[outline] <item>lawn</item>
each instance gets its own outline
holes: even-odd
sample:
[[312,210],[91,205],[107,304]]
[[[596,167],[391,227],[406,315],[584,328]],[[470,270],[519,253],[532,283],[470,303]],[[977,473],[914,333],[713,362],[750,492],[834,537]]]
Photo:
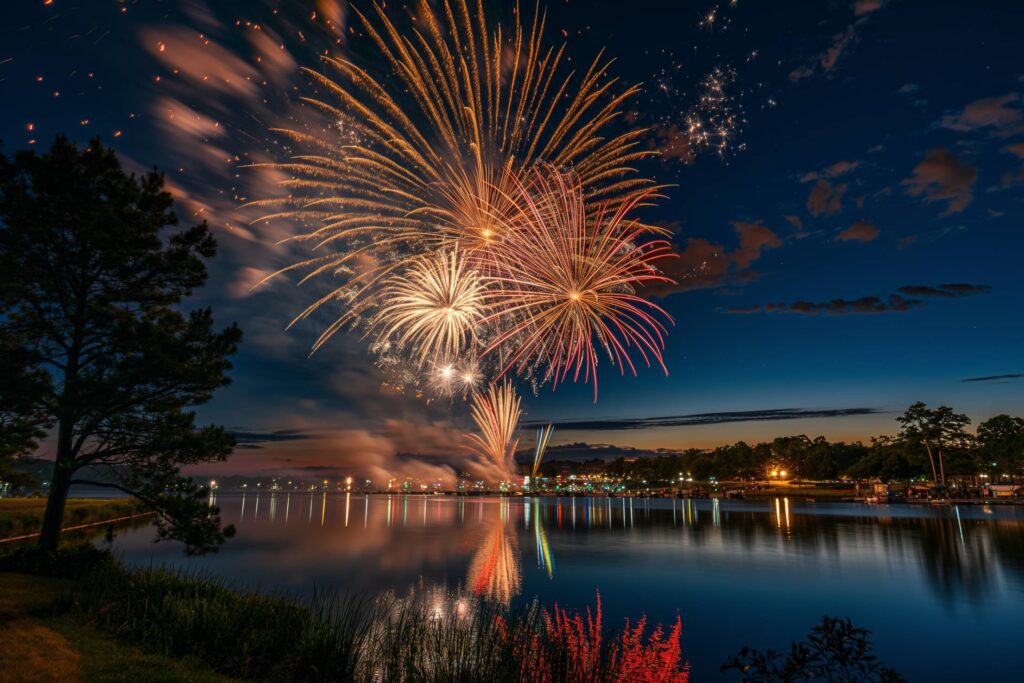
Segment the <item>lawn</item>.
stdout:
[[[16,536],[39,532],[46,504],[46,498],[11,498],[0,500],[0,540]],[[140,513],[138,503],[127,499],[68,499],[63,522],[64,528],[109,520]]]
[[54,599],[68,591],[71,583],[64,580],[0,572],[0,670],[3,680],[12,682],[57,681],[67,682],[82,681],[227,681],[234,680],[215,673],[186,658],[167,658],[145,653],[71,616],[58,616],[53,608]]

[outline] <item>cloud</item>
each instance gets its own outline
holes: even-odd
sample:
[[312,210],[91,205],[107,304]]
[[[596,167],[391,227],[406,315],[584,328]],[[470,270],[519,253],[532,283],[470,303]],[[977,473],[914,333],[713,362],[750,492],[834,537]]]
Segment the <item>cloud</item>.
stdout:
[[741,269],[746,269],[756,260],[761,257],[763,250],[777,248],[782,245],[781,239],[770,229],[762,225],[760,221],[752,222],[734,221],[732,225],[740,237],[740,245],[738,249],[731,253],[731,259],[736,266]]
[[[585,442],[574,442],[569,444],[552,445],[546,451],[545,462],[560,460],[608,460],[620,457],[631,459],[641,457],[652,457],[669,453],[678,453],[676,449],[647,449],[607,444],[593,444]],[[531,462],[535,451],[531,448],[518,450],[516,457],[518,461],[524,463]]]
[[145,29],[140,34],[140,40],[153,57],[183,80],[191,82],[195,86],[232,96],[256,100],[259,96],[259,72],[248,63],[226,48],[212,42],[200,33],[192,31],[182,26]]
[[[1003,186],[1008,187],[1013,184],[1019,182],[1024,182],[1024,164],[1018,171],[1005,174],[1003,178]],[[1015,155],[1024,163],[1024,142],[1020,142],[1009,145],[1003,148],[1003,151]]]
[[991,382],[999,382],[1020,379],[1024,379],[1024,373],[1012,373],[1010,374],[1005,374],[976,377],[962,379],[961,382],[968,383]]
[[843,242],[854,241],[865,243],[870,242],[876,239],[880,233],[879,229],[874,225],[865,221],[859,220],[854,223],[848,228],[840,232],[833,240]]
[[814,171],[803,174],[800,178],[800,183],[805,183],[813,181],[823,177],[828,178],[836,178],[847,174],[859,167],[860,161],[841,160],[819,171]]
[[854,13],[857,18],[871,13],[881,8],[882,4],[882,0],[856,0],[854,7]]
[[977,169],[962,162],[948,150],[943,148],[935,148],[930,151],[924,160],[914,167],[912,176],[902,181],[906,193],[911,196],[924,198],[925,203],[944,201],[949,204],[943,215],[962,212],[973,199],[973,188],[977,175]]
[[890,295],[886,298],[875,296],[867,296],[854,299],[845,299],[839,298],[824,302],[796,301],[792,303],[760,304],[727,308],[726,312],[732,314],[789,313],[805,315],[819,315],[876,314],[909,311],[922,306],[926,303],[919,297],[942,298],[952,299],[991,292],[991,288],[987,285],[960,283],[951,283],[936,286],[912,285],[899,288],[898,293]]
[[911,296],[925,296],[945,298],[958,298],[971,295],[988,293],[991,291],[991,287],[987,285],[983,285],[959,283],[943,284],[936,287],[919,285],[901,287],[898,292]]
[[698,289],[715,288],[736,280],[744,281],[756,276],[749,268],[767,250],[780,247],[783,241],[776,233],[759,222],[734,221],[732,225],[739,238],[739,245],[731,251],[721,244],[714,244],[704,238],[690,238],[684,250],[677,252],[678,257],[660,260],[657,265],[675,283],[652,283],[643,289],[645,295],[663,297],[673,293]]
[[825,302],[798,301],[791,303],[781,303],[729,308],[725,311],[732,314],[777,313],[789,313],[805,315],[819,315],[876,314],[894,312],[905,312],[922,305],[921,301],[902,297],[898,295],[891,295],[886,300],[876,296],[863,297],[856,299],[835,299]]
[[858,32],[868,20],[870,15],[882,7],[882,0],[857,0],[853,6],[855,20],[842,31],[833,35],[828,47],[805,64],[791,71],[789,75],[790,82],[796,82],[820,74],[828,75],[835,69],[842,56],[856,41]]
[[231,298],[244,298],[251,295],[258,284],[267,277],[269,271],[251,266],[243,266],[237,271],[235,279],[228,285],[227,292]]
[[657,124],[652,128],[651,146],[655,149],[662,160],[672,160],[687,164],[692,163],[696,157],[696,150],[694,149],[690,133],[675,122]]
[[353,427],[324,429],[303,427],[275,430],[240,429],[235,432],[239,450],[247,450],[246,456],[231,460],[233,470],[240,474],[272,472],[281,476],[309,474],[314,471],[320,476],[343,476],[357,473],[378,482],[400,477],[409,477],[453,483],[458,473],[466,472],[477,478],[496,482],[505,476],[499,467],[468,451],[463,433],[448,423],[415,419],[391,418],[378,430]]
[[948,129],[965,132],[989,129],[997,136],[1003,137],[1024,131],[1024,112],[1013,104],[1020,102],[1020,95],[1016,93],[1009,93],[1003,96],[981,99],[969,104],[958,114],[944,116],[940,125]]
[[1024,162],[1024,142],[1016,143],[1009,145],[1004,148],[1004,151],[1013,154],[1019,158]]
[[834,186],[826,179],[820,178],[808,197],[806,206],[809,213],[814,216],[837,213],[842,210],[842,198],[848,187],[847,183]]
[[797,230],[802,232],[803,228],[803,223],[801,218],[797,215],[786,215],[785,220],[794,226]]
[[631,418],[592,418],[564,420],[548,420],[526,421],[522,423],[523,428],[541,427],[549,423],[554,424],[558,431],[606,431],[629,430],[669,427],[710,425],[743,422],[752,422],[828,418],[877,414],[883,412],[877,408],[856,407],[837,409],[811,409],[789,408],[746,411],[722,412]]

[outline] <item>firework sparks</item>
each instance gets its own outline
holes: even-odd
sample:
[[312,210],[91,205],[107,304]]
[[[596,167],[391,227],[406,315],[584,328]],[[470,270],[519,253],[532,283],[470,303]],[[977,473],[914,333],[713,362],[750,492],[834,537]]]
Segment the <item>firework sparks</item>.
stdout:
[[473,357],[466,360],[461,360],[434,365],[429,374],[428,385],[439,395],[448,397],[461,396],[466,396],[477,390],[483,379],[478,362]]
[[[308,76],[329,95],[329,99],[303,98],[347,133],[336,140],[298,129],[277,131],[305,151],[288,162],[267,165],[287,175],[288,197],[253,202],[273,212],[263,219],[282,217],[320,224],[315,230],[293,237],[326,252],[283,269],[307,271],[303,281],[320,276],[343,277],[343,284],[314,302],[295,319],[300,320],[330,301],[346,300],[350,310],[326,330],[318,345],[374,304],[382,281],[427,251],[458,245],[467,255],[486,251],[501,240],[508,213],[514,210],[509,182],[541,160],[574,169],[587,197],[617,203],[627,202],[653,184],[635,175],[630,165],[653,152],[639,148],[643,129],[614,135],[605,130],[639,88],[620,88],[608,74],[609,61],[599,55],[579,79],[568,67],[564,50],[544,46],[545,15],[537,14],[527,28],[518,17],[507,33],[487,20],[480,3],[472,9],[466,0],[454,0],[441,11],[423,0],[413,18],[418,29],[407,35],[381,5],[372,17],[358,13],[367,34],[393,73],[379,79],[348,59],[324,58],[335,78],[307,69]],[[353,266],[362,260],[376,264],[361,271]]]
[[371,324],[371,331],[377,334],[379,344],[393,339],[397,348],[411,348],[411,355],[421,366],[431,359],[450,371],[452,362],[476,341],[476,330],[484,311],[485,281],[468,267],[456,249],[422,257],[414,261],[406,274],[394,276],[383,284],[380,297],[381,305]]
[[716,67],[702,80],[698,102],[685,114],[685,122],[689,143],[694,153],[707,149],[721,156],[725,154],[732,144],[744,122],[742,112],[731,91],[736,81],[736,73],[734,69],[725,67]]
[[478,392],[473,395],[471,414],[481,434],[471,434],[467,436],[470,449],[508,474],[512,473],[513,457],[518,446],[518,440],[515,436],[521,411],[520,406],[520,399],[509,382],[505,381],[500,384],[491,385],[486,392]]
[[639,242],[651,229],[628,218],[629,211],[647,195],[641,194],[626,204],[616,206],[600,205],[595,213],[588,215],[580,182],[573,175],[550,170],[535,173],[530,187],[518,186],[522,215],[516,220],[514,235],[498,249],[497,291],[491,294],[493,310],[484,321],[497,324],[501,330],[483,351],[483,355],[510,347],[502,373],[514,369],[531,376],[537,374],[556,385],[571,376],[574,381],[593,382],[595,402],[597,397],[596,370],[602,346],[610,362],[637,373],[629,350],[634,350],[649,367],[653,359],[665,370],[662,355],[666,327],[659,319],[672,320],[664,310],[636,294],[636,287],[649,282],[671,282],[657,271],[652,263],[671,254],[670,243],[661,239]]

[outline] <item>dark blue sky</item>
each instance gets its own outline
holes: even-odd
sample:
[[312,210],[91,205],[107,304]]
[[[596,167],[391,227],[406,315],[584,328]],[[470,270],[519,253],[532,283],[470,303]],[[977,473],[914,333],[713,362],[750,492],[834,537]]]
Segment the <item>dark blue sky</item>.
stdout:
[[[702,78],[713,68],[736,69],[729,100],[744,122],[723,154],[669,154],[641,170],[675,186],[648,217],[674,228],[681,258],[670,268],[681,284],[660,301],[676,320],[665,354],[669,377],[650,369],[625,378],[603,365],[599,403],[588,387],[567,385],[526,399],[527,419],[634,418],[633,428],[561,430],[556,440],[676,448],[796,433],[855,439],[894,430],[893,414],[915,400],[950,404],[977,419],[1001,412],[1024,414],[1024,230],[1024,58],[1024,7],[1018,2],[700,2],[552,2],[548,35],[585,63],[603,46],[616,58],[615,75],[648,86],[629,114],[657,128],[649,144],[676,152],[684,147],[670,127],[694,102]],[[305,355],[323,320],[284,332],[282,328],[310,294],[279,285],[249,295],[248,284],[283,261],[273,241],[283,235],[250,228],[236,206],[262,183],[239,165],[274,156],[278,144],[267,128],[293,116],[293,103],[307,86],[296,67],[317,64],[317,52],[360,50],[345,2],[34,1],[5,4],[0,31],[0,134],[4,151],[45,146],[61,131],[80,141],[100,134],[134,170],[159,165],[178,194],[182,218],[204,215],[217,233],[222,253],[211,265],[211,285],[202,297],[225,322],[236,319],[248,335],[234,372],[235,383],[201,411],[204,418],[254,432],[260,466],[280,466],[278,444],[300,440],[297,435],[342,433],[382,450],[444,449],[465,419],[461,410],[383,393],[362,341],[340,337],[311,360]],[[793,419],[765,421],[763,413],[650,428],[648,417],[794,409]],[[260,436],[281,429],[296,430],[295,438]],[[494,13],[508,15],[509,3],[493,3]]]

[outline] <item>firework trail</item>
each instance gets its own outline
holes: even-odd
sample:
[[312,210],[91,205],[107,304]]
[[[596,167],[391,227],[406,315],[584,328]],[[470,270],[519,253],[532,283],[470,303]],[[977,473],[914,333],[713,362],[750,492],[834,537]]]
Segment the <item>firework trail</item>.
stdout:
[[505,381],[500,384],[492,384],[486,392],[481,391],[474,394],[472,400],[471,414],[481,434],[471,434],[467,436],[470,450],[497,466],[511,477],[513,469],[513,457],[518,445],[518,440],[515,436],[521,411],[520,400],[509,381]]
[[540,465],[545,453],[554,430],[553,425],[549,424],[545,427],[538,429],[537,442],[531,472],[531,479],[535,480],[538,475]]
[[595,402],[598,396],[596,371],[602,346],[609,362],[637,373],[630,351],[636,352],[649,367],[653,359],[666,371],[661,355],[667,330],[659,318],[672,322],[666,311],[636,294],[636,287],[652,282],[672,282],[656,270],[653,262],[672,255],[671,245],[665,240],[638,241],[650,233],[649,227],[627,218],[630,210],[649,195],[641,193],[621,205],[599,204],[594,212],[588,212],[578,177],[550,169],[536,171],[529,186],[518,184],[516,199],[522,213],[514,219],[510,238],[495,247],[497,271],[491,276],[499,286],[489,295],[493,311],[483,320],[500,328],[481,355],[512,347],[503,363],[502,374],[513,369],[526,376],[538,376],[556,386],[565,379],[593,381]]

